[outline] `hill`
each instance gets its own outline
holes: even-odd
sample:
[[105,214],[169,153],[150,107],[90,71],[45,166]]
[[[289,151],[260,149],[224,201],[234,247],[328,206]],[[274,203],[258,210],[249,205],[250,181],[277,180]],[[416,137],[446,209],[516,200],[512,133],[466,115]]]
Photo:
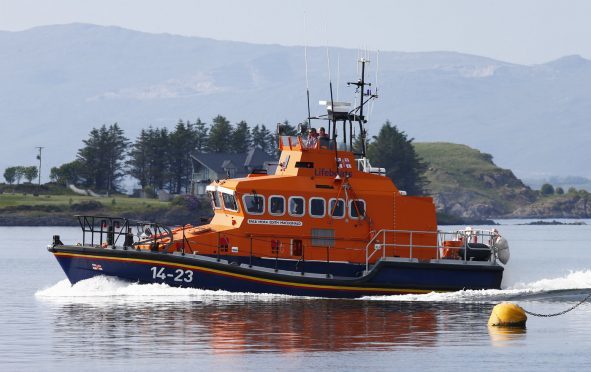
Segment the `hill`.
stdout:
[[494,164],[490,155],[464,145],[449,143],[414,143],[415,149],[420,157],[429,164],[426,176],[429,182],[428,189],[433,196],[437,209],[445,213],[466,218],[486,218],[507,216],[517,209],[524,207],[536,201],[538,197],[538,193],[530,189],[509,170],[500,168]]
[[[129,137],[135,138],[141,129],[151,125],[174,125],[180,118],[193,121],[198,118],[208,121],[218,114],[226,115],[233,123],[243,119],[252,124],[265,124],[269,127],[280,121],[301,122],[306,116],[306,86],[303,48],[252,44],[164,34],[151,34],[119,28],[80,24],[39,27],[19,32],[0,32],[0,103],[0,127],[4,143],[0,167],[35,164],[35,146],[44,146],[44,169],[72,160],[91,127],[118,122]],[[406,53],[382,51],[379,58],[379,99],[370,113],[370,134],[374,134],[387,118],[418,141],[444,141],[465,143],[493,155],[498,164],[513,170],[519,177],[546,175],[591,177],[591,153],[587,149],[591,134],[587,127],[591,117],[591,62],[578,56],[569,56],[541,65],[523,66],[471,55],[449,52]],[[330,48],[336,99],[352,100],[353,92],[343,87],[345,82],[356,78],[357,50]],[[329,96],[326,48],[308,48],[312,113],[321,113],[314,103]],[[374,81],[376,61],[373,56],[368,75]]]

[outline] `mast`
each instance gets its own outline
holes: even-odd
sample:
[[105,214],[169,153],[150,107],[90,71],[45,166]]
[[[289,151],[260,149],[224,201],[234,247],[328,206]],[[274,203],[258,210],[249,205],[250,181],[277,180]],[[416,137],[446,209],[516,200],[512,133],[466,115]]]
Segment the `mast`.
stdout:
[[[367,122],[364,112],[364,106],[370,101],[378,97],[377,94],[372,94],[370,89],[365,89],[366,86],[370,88],[371,84],[365,81],[365,65],[370,61],[364,58],[360,58],[358,62],[361,64],[361,77],[355,82],[347,82],[347,85],[354,85],[359,93],[360,102],[358,106],[350,109],[350,103],[334,101],[332,83],[329,78],[330,96],[330,100],[320,101],[320,104],[326,106],[327,112],[326,120],[328,121],[329,136],[331,141],[337,150],[337,136],[336,132],[337,126],[337,122],[342,122],[343,138],[342,142],[345,148],[353,149],[353,122],[359,122],[359,134],[361,142],[361,146],[360,153],[354,153],[364,158],[366,157],[366,133],[364,126]],[[347,135],[347,122],[349,122],[349,132]]]
[[[365,91],[365,86],[371,86],[371,83],[365,83],[365,66],[370,61],[362,57],[358,60],[361,65],[361,74],[360,79],[356,82],[348,82],[347,85],[352,85],[356,86],[359,91],[359,96],[360,102],[359,106],[353,109],[350,114],[358,110],[359,114],[357,115],[355,114],[351,115],[350,120],[359,122],[360,136],[362,146],[360,155],[364,158],[366,157],[366,142],[365,140],[366,132],[364,129],[364,125],[367,121],[363,113],[365,104],[366,104],[372,99],[377,98],[377,95],[371,93],[371,90]],[[352,146],[352,132],[350,131],[351,140],[350,141]],[[364,97],[369,97],[366,101]]]

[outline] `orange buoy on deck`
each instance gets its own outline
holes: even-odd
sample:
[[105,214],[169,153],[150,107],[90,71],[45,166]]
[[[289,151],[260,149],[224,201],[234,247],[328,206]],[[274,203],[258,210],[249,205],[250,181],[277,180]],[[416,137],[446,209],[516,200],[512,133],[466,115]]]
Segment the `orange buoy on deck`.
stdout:
[[512,327],[525,328],[527,316],[523,308],[515,304],[507,302],[502,302],[504,303],[497,304],[493,309],[490,317],[488,323],[489,326]]

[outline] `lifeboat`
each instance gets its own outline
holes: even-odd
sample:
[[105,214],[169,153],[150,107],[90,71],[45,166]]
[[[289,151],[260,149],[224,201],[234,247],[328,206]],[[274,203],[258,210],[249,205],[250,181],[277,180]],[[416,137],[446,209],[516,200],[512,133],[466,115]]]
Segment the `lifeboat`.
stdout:
[[[172,286],[241,292],[266,293],[306,296],[354,298],[363,296],[451,291],[466,289],[499,289],[509,254],[507,241],[495,230],[466,229],[448,232],[438,231],[435,208],[432,198],[408,195],[385,176],[385,169],[370,166],[364,148],[353,150],[353,123],[359,126],[359,133],[365,133],[363,107],[370,99],[378,97],[364,90],[366,84],[362,73],[361,79],[352,84],[358,87],[362,104],[352,109],[344,102],[323,101],[328,113],[321,118],[307,118],[326,120],[330,135],[317,137],[305,130],[294,136],[278,135],[278,146],[281,152],[274,174],[253,174],[246,177],[214,181],[205,189],[214,213],[210,223],[200,226],[184,225],[173,229],[159,224],[106,216],[77,216],[82,230],[82,243],[67,245],[57,235],[48,249],[56,258],[72,284],[99,275],[113,276],[127,281],[143,283],[162,283]],[[361,60],[362,72],[367,61]]]

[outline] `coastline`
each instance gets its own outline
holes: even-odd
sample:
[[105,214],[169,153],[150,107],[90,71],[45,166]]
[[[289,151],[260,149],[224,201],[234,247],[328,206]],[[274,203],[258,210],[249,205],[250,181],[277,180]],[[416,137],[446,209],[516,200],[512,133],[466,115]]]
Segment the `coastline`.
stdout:
[[[74,213],[59,213],[40,215],[30,215],[15,213],[0,213],[0,227],[11,227],[58,226],[67,226],[65,227],[80,226]],[[200,218],[206,218],[210,216],[203,216],[199,213],[169,210],[161,213],[136,213],[119,215],[111,213],[110,215],[117,216],[134,220],[153,221],[172,226],[178,226],[190,223],[196,226],[203,224]],[[544,220],[554,220],[557,218],[545,216],[521,218],[507,217],[499,217],[494,220],[490,219],[469,219],[446,215],[438,215],[438,226],[461,225],[471,226],[490,225],[500,225],[496,220],[500,219],[523,220],[541,220],[537,223],[533,222],[523,224],[527,225],[571,224]],[[580,217],[560,217],[560,219],[565,219],[580,220]],[[94,215],[109,215],[109,213],[94,213]]]

